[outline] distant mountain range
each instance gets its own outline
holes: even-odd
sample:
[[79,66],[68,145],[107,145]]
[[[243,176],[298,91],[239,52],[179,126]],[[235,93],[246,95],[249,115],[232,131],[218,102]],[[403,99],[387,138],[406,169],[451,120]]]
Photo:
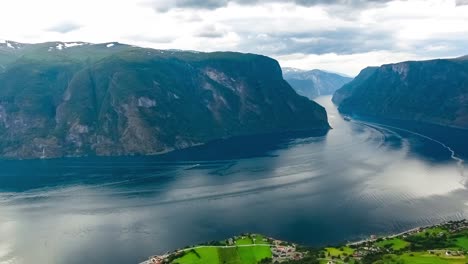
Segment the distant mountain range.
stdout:
[[351,82],[340,89],[333,95],[333,100],[339,107],[340,112],[353,115],[380,117],[403,120],[412,120],[446,126],[468,129],[468,56],[452,59],[441,59],[425,61],[411,61],[366,68]]
[[298,94],[308,97],[309,99],[313,99],[319,96],[324,95],[332,95],[336,90],[340,88],[345,84],[350,82],[352,78],[337,74],[315,69],[309,71],[292,68],[283,68],[283,76],[285,80],[289,83]]
[[215,139],[240,135],[311,129],[329,129],[325,109],[312,101],[297,95],[283,78],[278,62],[265,56],[227,52],[204,53],[147,49],[116,43],[51,42],[38,44],[25,44],[9,41],[0,42],[0,156],[8,158],[28,158],[94,155],[114,155],[155,154],[200,144]]

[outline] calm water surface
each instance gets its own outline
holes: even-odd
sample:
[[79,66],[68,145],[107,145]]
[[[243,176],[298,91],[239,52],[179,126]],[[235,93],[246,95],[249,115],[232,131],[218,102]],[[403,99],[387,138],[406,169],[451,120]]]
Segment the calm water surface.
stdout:
[[[461,159],[466,157],[467,134],[459,131],[448,138],[447,133],[428,129],[403,129],[368,122],[344,121],[330,101],[330,97],[323,97],[317,101],[326,106],[333,129],[324,135],[308,133],[247,137],[217,142],[201,147],[157,157],[61,159],[42,161],[0,161],[0,263],[138,263],[150,255],[205,241],[220,239],[243,232],[256,232],[311,245],[321,245],[362,238],[372,234],[381,234],[400,231],[417,226],[468,217],[468,198],[467,183]],[[445,137],[450,143],[439,141]],[[443,135],[433,139],[433,134]]]

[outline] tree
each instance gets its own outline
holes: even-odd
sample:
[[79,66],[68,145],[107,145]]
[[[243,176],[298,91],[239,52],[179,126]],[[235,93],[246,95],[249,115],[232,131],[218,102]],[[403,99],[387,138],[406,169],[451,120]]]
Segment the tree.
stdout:
[[259,263],[260,264],[269,264],[273,263],[273,262],[272,258],[266,258],[262,259]]

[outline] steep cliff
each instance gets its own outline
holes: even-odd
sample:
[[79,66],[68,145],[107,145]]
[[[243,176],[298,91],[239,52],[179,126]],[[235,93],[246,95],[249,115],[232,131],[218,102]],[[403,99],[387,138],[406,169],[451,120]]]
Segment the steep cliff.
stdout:
[[191,146],[220,138],[242,135],[308,129],[329,129],[325,110],[317,104],[297,95],[283,79],[281,69],[275,60],[259,55],[224,52],[206,53],[146,49],[115,43],[96,44],[55,42],[39,44],[0,43],[0,63],[3,67],[0,71],[0,157],[16,158],[59,157],[66,156],[155,154]]
[[463,128],[468,128],[468,61],[465,57],[454,59],[442,59],[426,61],[412,61],[386,65],[376,68],[366,68],[350,83],[334,93],[333,100],[339,107],[340,112],[352,115],[357,115],[416,121]]

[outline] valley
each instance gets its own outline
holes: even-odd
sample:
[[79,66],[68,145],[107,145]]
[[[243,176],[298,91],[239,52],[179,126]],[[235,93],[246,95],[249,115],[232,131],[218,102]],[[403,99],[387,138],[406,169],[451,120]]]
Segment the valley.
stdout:
[[[0,241],[0,261],[79,264],[86,262],[136,263],[146,260],[149,256],[208,241],[218,241],[244,233],[255,233],[316,248],[342,244],[367,238],[373,234],[382,236],[446,221],[468,218],[466,203],[466,173],[462,174],[450,152],[439,143],[422,136],[376,123],[356,120],[344,121],[329,96],[318,98],[317,102],[326,107],[332,129],[324,133],[305,131],[237,137],[215,141],[199,146],[155,156],[113,157],[90,157],[35,160],[0,160],[0,237],[14,237],[14,239]],[[451,133],[451,142],[463,142],[466,134]],[[457,145],[449,144],[455,151],[456,156],[460,156]],[[425,129],[424,133],[430,135],[433,130]]]
[[283,68],[283,77],[299,95],[305,96],[312,100],[320,96],[333,95],[339,88],[353,80],[351,77],[346,77],[339,74],[324,71],[315,69],[309,71],[292,68]]
[[420,264],[468,264],[468,0],[28,0],[0,1],[0,264]]

